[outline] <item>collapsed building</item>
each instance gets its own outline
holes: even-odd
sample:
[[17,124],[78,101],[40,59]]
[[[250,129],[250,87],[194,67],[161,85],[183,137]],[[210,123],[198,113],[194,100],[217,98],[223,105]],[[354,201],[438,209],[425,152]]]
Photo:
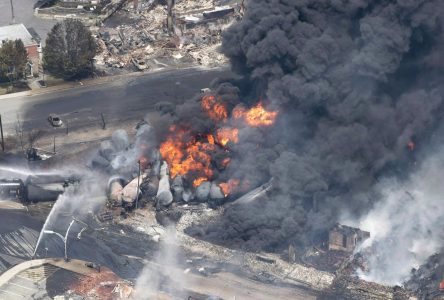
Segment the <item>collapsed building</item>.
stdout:
[[370,233],[366,231],[363,231],[359,229],[344,225],[338,224],[331,228],[329,232],[328,246],[328,250],[336,250],[349,252],[353,252],[357,246],[361,244],[370,237]]
[[[174,17],[169,16],[174,24],[169,30],[168,20],[169,9],[155,1],[140,1],[136,4],[129,2],[124,10],[119,11],[98,30],[98,41],[101,52],[96,58],[97,67],[103,66],[115,68],[132,68],[143,70],[171,65],[185,66],[190,65],[217,66],[226,64],[227,60],[218,49],[221,43],[221,32],[226,28],[231,25],[233,21],[240,18],[240,6],[236,3],[231,6],[215,6],[214,1],[200,1],[204,3],[189,3],[185,1],[180,1],[170,10],[174,12]],[[118,22],[113,21],[114,17]]]

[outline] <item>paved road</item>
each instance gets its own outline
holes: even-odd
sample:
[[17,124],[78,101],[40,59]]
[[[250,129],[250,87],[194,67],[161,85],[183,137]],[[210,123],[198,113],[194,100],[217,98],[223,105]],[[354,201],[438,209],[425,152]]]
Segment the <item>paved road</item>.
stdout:
[[[42,39],[43,44],[47,34],[56,22],[57,21],[42,19],[35,17],[33,13],[34,11],[33,7],[37,0],[13,0],[15,20],[16,23],[23,23],[27,28],[31,27],[35,29]],[[8,25],[12,23],[12,18],[11,11],[10,0],[0,0],[0,26]]]
[[137,120],[143,117],[148,111],[153,109],[155,104],[160,101],[168,101],[174,103],[180,103],[198,93],[200,89],[208,86],[213,79],[231,74],[225,69],[210,70],[190,69],[183,70],[173,70],[144,74],[139,76],[117,77],[111,81],[97,85],[69,89],[48,94],[15,97],[0,100],[0,109],[6,134],[13,134],[17,123],[17,113],[23,124],[24,132],[36,128],[46,130],[52,128],[47,121],[48,114],[53,113],[59,114],[63,120],[69,120],[70,128],[77,126],[90,124],[96,126],[100,121],[100,114],[104,113],[106,120],[128,119],[133,117]]

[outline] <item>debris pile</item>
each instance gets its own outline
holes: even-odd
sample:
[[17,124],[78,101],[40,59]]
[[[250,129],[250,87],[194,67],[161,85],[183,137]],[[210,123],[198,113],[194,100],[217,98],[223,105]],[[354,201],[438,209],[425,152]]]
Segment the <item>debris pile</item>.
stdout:
[[111,68],[130,68],[142,71],[151,68],[170,66],[177,66],[200,65],[208,67],[220,66],[227,63],[227,58],[218,50],[221,43],[221,32],[232,24],[234,20],[240,18],[238,5],[217,7],[212,3],[216,1],[200,0],[202,1],[181,1],[174,6],[175,24],[173,34],[169,34],[166,27],[167,7],[159,4],[154,1],[145,1],[147,5],[139,6],[143,9],[134,9],[133,2],[128,2],[126,7],[110,18],[98,31],[98,43],[101,50],[96,59],[96,65]]
[[399,286],[391,287],[385,286],[371,282],[367,282],[351,276],[341,276],[336,278],[331,286],[326,290],[323,293],[318,299],[339,299],[350,300],[354,299],[367,300],[376,300],[378,299],[383,300],[387,299],[406,300],[413,300],[418,299],[409,292]]
[[121,279],[111,271],[106,268],[98,266],[96,273],[89,274],[88,276],[81,277],[80,280],[73,285],[68,293],[71,298],[76,295],[90,299],[129,299],[134,288],[127,282]]
[[441,253],[433,255],[428,259],[426,263],[421,266],[417,269],[412,269],[411,278],[404,284],[406,288],[414,292],[423,299],[444,299],[444,255]]

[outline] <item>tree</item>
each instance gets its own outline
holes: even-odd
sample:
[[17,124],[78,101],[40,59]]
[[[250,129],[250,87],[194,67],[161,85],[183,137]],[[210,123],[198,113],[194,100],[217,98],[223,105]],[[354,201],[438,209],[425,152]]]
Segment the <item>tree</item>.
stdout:
[[0,78],[4,79],[8,78],[12,83],[16,80],[25,76],[25,71],[26,65],[28,61],[28,55],[23,43],[21,40],[17,40],[13,41],[9,40],[1,45],[0,52]]
[[85,76],[89,74],[93,71],[93,65],[92,60],[96,53],[96,44],[89,29],[84,26],[79,20],[67,19],[60,23],[57,23],[51,30],[46,40],[46,45],[43,50],[43,60],[44,68],[54,75],[68,80]]

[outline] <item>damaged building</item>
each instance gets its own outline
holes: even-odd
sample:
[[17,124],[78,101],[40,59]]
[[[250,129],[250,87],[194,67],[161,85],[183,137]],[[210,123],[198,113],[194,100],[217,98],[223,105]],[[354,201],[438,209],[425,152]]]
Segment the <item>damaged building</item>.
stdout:
[[357,246],[361,244],[370,237],[370,233],[366,231],[363,231],[357,228],[339,224],[337,224],[332,228],[330,229],[328,239],[328,250],[335,250],[349,252],[353,252]]
[[[180,1],[170,9],[154,1],[139,1],[133,2],[129,1],[125,7],[105,22],[98,30],[98,41],[100,52],[96,57],[96,64],[98,68],[118,69],[120,68],[141,70],[140,71],[173,65],[180,66],[198,65],[207,66],[218,66],[226,64],[228,60],[219,50],[221,43],[221,34],[223,30],[231,25],[233,21],[241,18],[239,4],[235,3],[229,6],[218,6],[219,1],[202,1],[190,2]],[[168,27],[168,18],[173,19],[173,26]],[[168,17],[171,10],[173,16]]]

